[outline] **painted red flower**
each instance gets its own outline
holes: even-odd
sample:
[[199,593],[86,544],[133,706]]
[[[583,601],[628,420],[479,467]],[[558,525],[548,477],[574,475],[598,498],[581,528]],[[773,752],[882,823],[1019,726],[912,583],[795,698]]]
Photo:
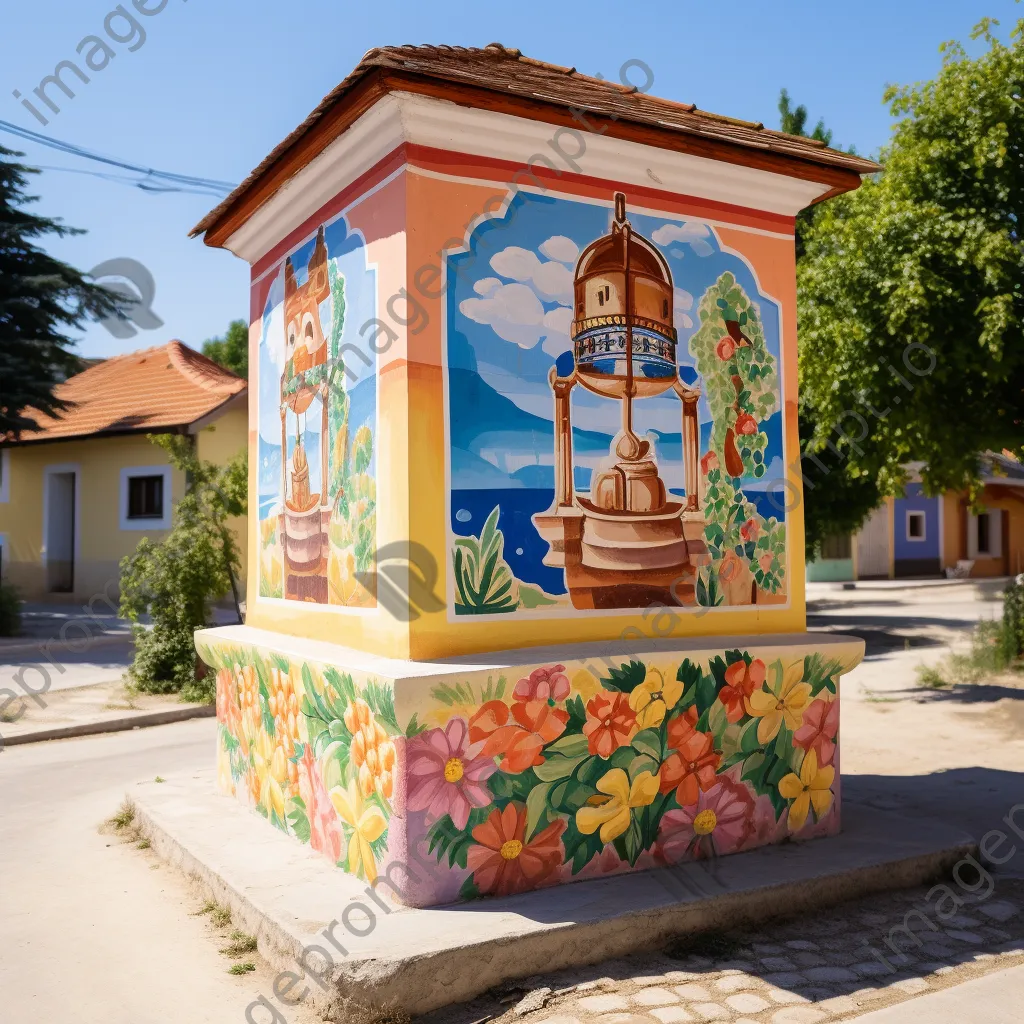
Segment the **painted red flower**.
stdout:
[[528,677],[520,678],[513,691],[513,698],[518,701],[546,700],[563,701],[570,695],[570,683],[563,664],[537,668]]
[[719,358],[724,361],[731,359],[735,352],[736,348],[735,342],[729,337],[725,337],[720,341],[716,347],[716,352]]
[[740,533],[743,540],[747,542],[757,540],[760,532],[760,525],[756,519],[749,519],[740,526]]
[[524,804],[509,803],[503,810],[495,809],[484,822],[473,829],[472,834],[475,844],[467,851],[467,863],[479,893],[501,896],[536,888],[557,879],[552,877],[561,865],[564,853],[561,837],[567,823],[559,818],[527,842],[525,836],[527,812]]
[[773,560],[773,556],[771,552],[763,552],[758,559],[758,563],[763,572],[768,573],[771,569]]
[[758,433],[757,422],[749,413],[742,412],[738,414],[735,431],[738,435],[752,435]]
[[553,707],[545,700],[517,702],[510,708],[503,701],[493,700],[482,705],[469,721],[469,738],[471,743],[483,743],[481,753],[488,757],[503,756],[498,769],[511,774],[517,774],[544,761],[542,754],[543,747],[558,738],[564,731],[569,717],[568,712]]
[[583,727],[583,732],[588,738],[588,748],[590,753],[607,759],[615,750],[629,742],[636,727],[636,712],[630,707],[628,695],[623,693],[610,693],[602,691],[594,696],[587,704],[587,720]]
[[660,773],[660,790],[664,795],[675,789],[677,801],[683,808],[696,803],[700,790],[706,791],[715,784],[716,771],[721,761],[721,755],[714,750],[713,734],[696,731],[689,715],[680,715],[668,722],[668,745],[676,751],[669,756],[663,764]]
[[725,673],[726,684],[719,692],[719,699],[725,708],[727,720],[731,723],[738,722],[745,712],[744,701],[756,690],[761,688],[766,676],[766,668],[764,662],[759,659],[753,659],[749,665],[742,659],[729,665]]
[[823,699],[816,699],[805,709],[801,726],[794,734],[794,743],[805,750],[815,752],[819,765],[831,764],[837,746],[834,741],[839,725],[839,701],[827,701]]
[[702,471],[706,476],[710,471],[720,468],[720,463],[716,453],[710,450],[701,458],[701,465]]

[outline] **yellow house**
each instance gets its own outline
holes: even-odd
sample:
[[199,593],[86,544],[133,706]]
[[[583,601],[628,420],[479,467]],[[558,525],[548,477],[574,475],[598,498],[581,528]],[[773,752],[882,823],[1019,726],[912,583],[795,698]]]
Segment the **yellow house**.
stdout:
[[[147,439],[147,434],[185,434],[194,437],[199,458],[222,464],[246,447],[248,423],[246,382],[176,340],[166,344],[102,361],[60,384],[56,394],[71,406],[58,418],[37,414],[39,428],[0,448],[0,574],[28,600],[87,602],[96,595],[112,597],[117,593],[120,560],[133,551],[144,536],[161,540],[171,525],[172,505],[185,494],[185,475],[171,466],[162,450]],[[243,565],[247,564],[245,521],[235,524]]]

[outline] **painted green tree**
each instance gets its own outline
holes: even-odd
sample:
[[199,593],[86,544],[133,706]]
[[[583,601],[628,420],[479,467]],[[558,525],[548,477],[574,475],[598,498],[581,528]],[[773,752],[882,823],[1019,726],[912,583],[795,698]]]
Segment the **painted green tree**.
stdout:
[[700,575],[697,588],[700,604],[719,604],[720,582],[727,581],[741,564],[749,570],[757,587],[776,594],[784,581],[785,526],[774,517],[766,520],[742,492],[742,477],[762,478],[766,473],[765,454],[768,436],[759,426],[777,409],[779,384],[776,361],[766,346],[760,312],[731,273],[726,272],[705,292],[698,306],[699,327],[688,345],[701,377],[712,421],[709,451],[701,463],[705,479],[705,540],[714,561]]

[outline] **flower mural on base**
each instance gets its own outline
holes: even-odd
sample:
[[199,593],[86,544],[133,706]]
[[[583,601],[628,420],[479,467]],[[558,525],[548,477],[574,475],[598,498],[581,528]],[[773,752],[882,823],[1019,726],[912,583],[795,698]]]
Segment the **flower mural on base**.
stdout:
[[[372,883],[393,860],[417,859],[417,879],[405,902],[425,905],[490,895],[501,896],[560,882],[728,854],[784,839],[837,831],[838,679],[851,665],[815,651],[727,650],[687,656],[658,655],[595,667],[570,661],[526,667],[514,681],[478,669],[437,682],[414,678],[407,721],[396,716],[394,683],[237,644],[199,645],[204,659],[217,671],[218,783],[282,830],[307,843],[345,870]],[[402,827],[390,838],[396,815]]]

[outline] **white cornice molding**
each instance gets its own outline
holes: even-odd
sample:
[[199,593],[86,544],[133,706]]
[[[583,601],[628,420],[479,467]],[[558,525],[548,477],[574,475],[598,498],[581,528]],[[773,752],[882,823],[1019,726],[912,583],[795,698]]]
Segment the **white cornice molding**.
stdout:
[[613,138],[583,130],[560,128],[545,122],[460,105],[453,102],[398,91],[384,96],[254,213],[226,242],[226,247],[252,265],[295,228],[404,142],[469,155],[547,167],[609,181],[646,187],[775,214],[792,216],[831,189],[828,184],[789,177],[781,174]]

